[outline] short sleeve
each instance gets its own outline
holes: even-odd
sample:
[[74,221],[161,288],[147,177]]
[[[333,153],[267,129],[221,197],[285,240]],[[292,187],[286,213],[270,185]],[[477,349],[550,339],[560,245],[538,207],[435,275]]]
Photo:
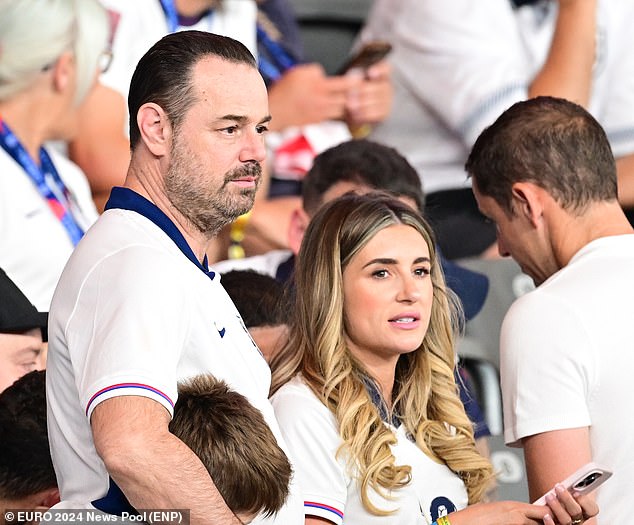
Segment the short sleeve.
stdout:
[[349,482],[345,473],[345,463],[334,457],[341,442],[333,416],[326,407],[322,405],[306,387],[291,384],[279,390],[271,399],[284,439],[288,446],[295,474],[304,495],[304,504],[305,514],[323,518],[338,525],[342,525],[347,495],[347,486]]
[[510,309],[502,325],[500,344],[500,361],[504,414],[505,440],[508,444],[516,444],[522,438],[542,432],[586,426],[591,422],[587,401],[592,365],[590,357],[589,336],[584,332],[583,322],[575,316],[573,307],[560,298],[538,289],[518,299]]
[[162,256],[155,251],[144,247],[131,247],[117,253],[95,267],[84,283],[73,313],[65,329],[65,334],[71,356],[81,402],[88,417],[97,404],[111,397],[129,395],[148,397],[162,404],[171,414],[176,398],[177,366],[189,326],[188,303],[182,291],[184,283],[178,278],[164,279],[164,275],[177,276],[169,256]]

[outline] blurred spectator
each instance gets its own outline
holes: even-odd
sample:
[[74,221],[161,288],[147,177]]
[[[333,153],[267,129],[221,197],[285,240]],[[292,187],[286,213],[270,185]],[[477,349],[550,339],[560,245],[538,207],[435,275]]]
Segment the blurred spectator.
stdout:
[[53,148],[44,147],[46,141],[72,139],[77,132],[77,110],[94,85],[99,67],[107,66],[108,56],[106,47],[108,26],[106,13],[95,0],[17,0],[0,2],[0,246],[0,265],[38,309],[48,310],[55,286],[68,257],[88,226],[96,219],[97,215],[85,177],[75,165]]
[[284,342],[287,335],[287,325],[290,314],[290,306],[285,284],[271,276],[251,270],[232,270],[223,274],[221,278],[222,285],[232,300],[240,314],[249,333],[268,362]]
[[495,228],[478,213],[463,166],[469,151],[479,133],[514,102],[539,95],[552,95],[575,101],[588,109],[605,128],[618,161],[620,201],[626,207],[634,206],[634,56],[631,52],[631,27],[634,20],[634,2],[602,0],[533,1],[487,0],[475,2],[471,0],[375,0],[362,35],[363,41],[379,38],[388,40],[394,47],[389,59],[392,65],[395,99],[393,110],[388,119],[376,126],[370,137],[398,148],[413,164],[421,177],[427,197],[426,213],[436,232],[440,248],[448,258],[495,254]]
[[46,357],[42,342],[47,340],[47,313],[40,313],[29,301],[2,269],[0,269],[0,392],[11,385],[15,380],[31,371],[45,369]]

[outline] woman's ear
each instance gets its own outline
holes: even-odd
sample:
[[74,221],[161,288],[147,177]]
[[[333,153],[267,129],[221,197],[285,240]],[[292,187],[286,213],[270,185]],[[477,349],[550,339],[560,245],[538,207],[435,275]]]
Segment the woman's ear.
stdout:
[[66,51],[57,59],[52,67],[53,84],[55,89],[60,92],[62,92],[68,89],[75,89],[74,79],[76,78],[76,65],[74,55],[70,51]]
[[140,131],[141,139],[152,154],[158,157],[165,156],[169,151],[171,141],[172,131],[171,125],[165,111],[158,105],[154,103],[146,103],[141,106],[137,113],[137,123]]

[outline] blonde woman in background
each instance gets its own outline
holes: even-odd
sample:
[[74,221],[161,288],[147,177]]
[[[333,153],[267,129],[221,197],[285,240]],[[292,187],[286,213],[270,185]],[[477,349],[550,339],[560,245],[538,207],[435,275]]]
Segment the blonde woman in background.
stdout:
[[304,493],[306,524],[429,524],[446,525],[570,523],[570,515],[597,513],[594,503],[575,500],[568,492],[549,507],[516,502],[479,503],[494,477],[491,465],[475,449],[473,430],[460,400],[453,374],[456,360],[453,344],[456,306],[445,285],[429,226],[413,209],[384,194],[347,195],[325,206],[311,222],[304,237],[296,269],[296,306],[288,344],[273,361],[272,402],[291,455],[296,475]]
[[54,148],[44,145],[49,141],[68,141],[77,134],[77,110],[95,84],[98,70],[107,65],[109,25],[107,12],[94,0],[0,0],[0,246],[0,266],[40,311],[48,311],[53,292],[67,259],[84,232],[97,216],[87,181],[79,168]]

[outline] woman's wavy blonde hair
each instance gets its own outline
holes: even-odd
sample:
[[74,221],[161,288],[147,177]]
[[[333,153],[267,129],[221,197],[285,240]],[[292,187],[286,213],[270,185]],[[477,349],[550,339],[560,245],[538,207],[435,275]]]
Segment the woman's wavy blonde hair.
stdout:
[[295,310],[288,342],[272,362],[272,394],[299,372],[317,396],[335,415],[343,442],[338,453],[345,453],[349,467],[358,476],[363,506],[374,515],[386,515],[390,513],[375,506],[368,497],[370,488],[389,498],[390,492],[410,483],[411,466],[397,464],[389,446],[397,443],[394,434],[383,422],[366,389],[365,382],[370,377],[363,364],[348,351],[344,338],[345,326],[343,311],[343,272],[350,260],[381,230],[394,224],[404,224],[415,228],[425,239],[430,251],[433,298],[429,328],[419,349],[399,357],[395,377],[393,410],[421,450],[435,461],[445,464],[463,479],[471,503],[480,502],[492,479],[492,466],[476,451],[472,425],[465,412],[455,381],[454,327],[458,325],[459,311],[451,293],[446,289],[441,267],[437,259],[431,228],[417,212],[389,195],[375,191],[365,195],[346,195],[324,206],[311,221],[304,237],[295,271]]

